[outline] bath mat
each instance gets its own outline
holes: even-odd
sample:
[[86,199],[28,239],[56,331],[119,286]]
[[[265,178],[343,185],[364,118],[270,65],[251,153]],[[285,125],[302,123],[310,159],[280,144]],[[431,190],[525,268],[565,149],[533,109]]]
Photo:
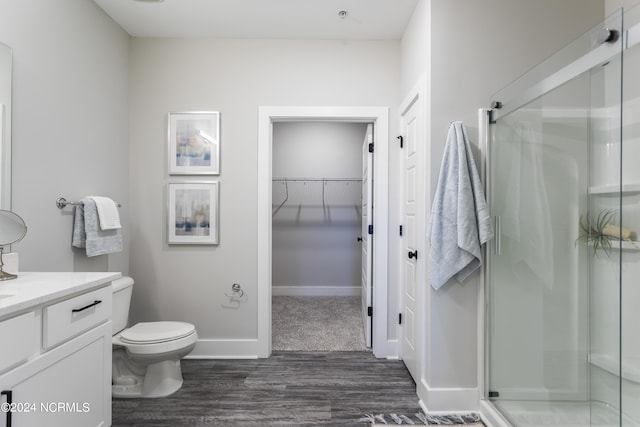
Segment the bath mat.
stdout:
[[375,427],[389,425],[412,425],[418,427],[422,426],[441,425],[454,425],[477,426],[484,426],[478,414],[433,415],[418,413],[411,416],[400,414],[389,413],[391,414],[366,414],[359,420],[362,422],[369,422]]

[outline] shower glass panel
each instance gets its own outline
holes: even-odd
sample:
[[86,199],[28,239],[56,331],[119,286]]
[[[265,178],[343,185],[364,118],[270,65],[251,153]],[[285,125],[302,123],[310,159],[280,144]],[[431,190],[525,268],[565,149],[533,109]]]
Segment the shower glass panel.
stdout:
[[[575,243],[580,234],[579,219],[587,210],[589,178],[588,158],[590,87],[590,76],[587,72],[497,121],[492,128],[491,161],[491,213],[495,216],[500,246],[490,258],[490,342],[489,390],[495,404],[514,417],[514,424],[520,425],[518,418],[522,415],[529,417],[533,423],[521,425],[542,425],[531,414],[553,409],[554,402],[588,402],[588,372],[587,365],[588,343],[588,247]],[[588,404],[581,409],[588,415]]]
[[624,13],[625,29],[620,11],[493,97],[504,104],[494,112],[495,122],[490,125],[488,150],[489,158],[488,190],[491,212],[495,218],[496,238],[487,251],[487,330],[486,397],[513,426],[640,426],[640,300],[640,243],[635,232],[640,230],[640,140],[640,46],[640,7]]
[[[623,53],[622,79],[623,83],[622,100],[621,155],[621,192],[620,209],[623,226],[636,233],[630,237],[634,240],[640,240],[637,233],[640,233],[640,163],[640,78],[640,42],[640,6],[625,11],[624,20],[629,46]],[[623,242],[621,251],[620,280],[620,308],[621,312],[620,323],[621,332],[620,349],[620,404],[622,416],[622,426],[640,426],[640,275],[640,242]]]

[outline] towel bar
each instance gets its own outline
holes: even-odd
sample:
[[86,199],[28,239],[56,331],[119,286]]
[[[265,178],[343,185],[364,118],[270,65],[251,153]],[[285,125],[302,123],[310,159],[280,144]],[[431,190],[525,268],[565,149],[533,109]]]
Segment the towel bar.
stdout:
[[[56,205],[59,209],[63,209],[64,208],[68,205],[76,206],[77,205],[82,205],[82,202],[78,201],[74,202],[75,201],[68,201],[63,197],[59,197],[61,198],[56,199]],[[119,208],[122,207],[119,203],[117,205]]]

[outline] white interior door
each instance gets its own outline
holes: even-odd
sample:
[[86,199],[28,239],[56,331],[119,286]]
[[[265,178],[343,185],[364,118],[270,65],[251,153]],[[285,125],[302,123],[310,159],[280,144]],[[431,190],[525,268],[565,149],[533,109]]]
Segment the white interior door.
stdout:
[[418,252],[418,244],[422,228],[421,223],[427,219],[419,217],[419,196],[422,186],[420,161],[419,163],[418,126],[419,102],[415,101],[402,115],[401,122],[403,140],[402,157],[402,211],[401,263],[401,313],[402,317],[401,330],[401,350],[402,358],[413,378],[417,383],[419,374],[418,363],[418,311],[417,290],[419,275],[419,260],[423,259],[425,254]]
[[362,168],[362,198],[361,211],[362,219],[361,224],[362,230],[361,234],[362,252],[362,288],[361,292],[362,302],[362,315],[364,327],[366,347],[371,347],[372,343],[373,304],[372,299],[372,248],[373,240],[369,230],[373,225],[373,175],[372,171],[373,165],[373,154],[369,148],[373,141],[373,125],[369,123],[362,148],[362,155],[363,159]]

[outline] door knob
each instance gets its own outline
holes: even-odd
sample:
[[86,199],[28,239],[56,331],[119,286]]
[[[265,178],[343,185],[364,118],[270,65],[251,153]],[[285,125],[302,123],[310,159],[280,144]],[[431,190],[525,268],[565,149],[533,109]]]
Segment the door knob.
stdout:
[[416,250],[412,251],[414,252],[409,251],[408,254],[409,259],[415,258],[417,261],[418,255],[418,251]]

